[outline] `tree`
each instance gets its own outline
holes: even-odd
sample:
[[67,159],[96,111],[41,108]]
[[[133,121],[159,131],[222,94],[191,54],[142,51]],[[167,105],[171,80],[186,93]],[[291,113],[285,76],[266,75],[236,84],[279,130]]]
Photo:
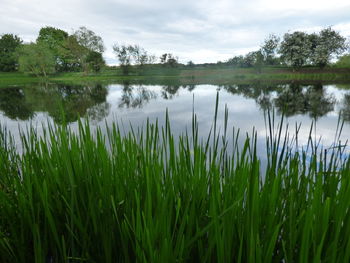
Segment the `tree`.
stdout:
[[139,66],[139,68],[143,68],[144,65],[148,63],[149,64],[154,63],[156,59],[154,55],[149,55],[147,51],[143,48],[138,45],[122,45],[114,44],[113,49],[113,50],[116,55],[116,56],[120,63],[120,65],[123,71],[123,74],[127,75],[129,72],[130,66],[133,64]]
[[235,67],[243,67],[244,63],[244,58],[241,54],[240,56],[235,56],[227,61],[226,63]]
[[52,27],[44,27],[39,30],[39,35],[36,41],[37,43],[46,45],[51,51],[55,57],[56,66],[56,70],[61,71],[66,71],[70,70],[69,63],[65,59],[63,48],[65,42],[69,36],[68,33],[60,29]]
[[[90,64],[91,63],[87,61],[88,57],[90,60],[92,52],[100,53],[101,57],[104,50],[104,46],[102,38],[94,33],[94,32],[90,30],[85,27],[81,27],[75,31],[73,35],[69,40],[68,47],[73,49],[72,52],[77,59],[78,59],[81,66],[84,72],[91,70]],[[95,58],[97,58],[97,54],[94,54]],[[89,57],[90,54],[90,59]]]
[[5,34],[1,36],[0,41],[0,71],[13,71],[17,70],[18,66],[18,59],[16,55],[16,49],[21,45],[22,41],[18,36],[11,34]]
[[16,87],[11,87],[7,88],[0,88],[0,109],[8,118],[13,119],[26,120],[32,118],[35,114],[33,109],[33,105],[28,102],[25,97],[25,92],[22,88]]
[[270,34],[268,38],[266,39],[265,39],[264,43],[261,47],[261,54],[263,55],[264,63],[264,64],[268,65],[272,65],[276,64],[276,57],[278,46],[279,46],[280,38],[273,34]]
[[54,55],[50,49],[44,44],[39,44],[31,43],[20,46],[22,47],[19,50],[19,67],[20,71],[36,75],[38,77],[44,76],[44,77],[55,72],[55,59]]
[[280,46],[279,53],[281,54],[281,58],[286,64],[291,66],[295,68],[299,68],[304,65],[309,57],[311,44],[308,36],[305,32],[295,31],[297,32],[289,33],[285,34]]
[[133,47],[129,45],[122,45],[114,44],[113,49],[113,50],[116,55],[117,59],[118,59],[124,75],[126,75],[129,73],[129,69],[131,64],[132,56],[132,51]]
[[156,55],[152,54],[150,55],[148,55],[148,63],[150,64],[154,64],[157,60],[157,59]]
[[153,59],[153,56],[149,56],[147,51],[143,48],[138,45],[133,45],[135,46],[129,45],[128,49],[130,53],[133,60],[134,64],[140,66],[138,67],[143,67],[144,65],[148,63],[152,63]]
[[196,65],[192,62],[194,61],[191,61],[191,60],[187,62],[187,66],[189,67],[193,67]]
[[262,67],[265,61],[263,53],[262,53],[261,49],[257,51],[256,51],[252,54],[254,54],[254,60],[255,60],[253,65],[257,72],[257,73],[261,73]]
[[59,45],[60,47],[64,41],[69,37],[68,33],[60,29],[52,27],[44,27],[40,29],[39,34],[36,41],[38,43],[45,43],[49,48],[53,50],[57,50]]
[[330,60],[336,55],[341,55],[347,48],[346,39],[337,32],[330,27],[322,30],[319,35],[313,34],[308,37],[312,40],[309,42],[313,43],[311,53],[310,59],[312,64],[316,65],[322,68],[329,64]]
[[170,53],[167,53],[163,54],[160,58],[160,60],[161,64],[171,66],[169,67],[174,67],[178,65],[178,57],[176,57],[172,54]]
[[103,41],[101,37],[97,35],[92,31],[88,29],[85,27],[80,27],[79,29],[75,31],[73,35],[77,40],[80,45],[91,51],[100,52],[98,53],[103,53],[105,48],[104,47]]
[[101,69],[105,64],[105,62],[101,54],[101,53],[94,51],[90,51],[86,58],[85,62],[86,62],[90,70],[95,72],[99,72]]
[[346,55],[341,56],[337,62],[336,62],[335,66],[338,67],[350,67],[350,54],[346,54]]
[[166,53],[165,53],[161,55],[160,59],[160,63],[162,64],[166,63],[168,54]]
[[85,64],[85,59],[89,51],[84,47],[79,44],[75,36],[69,36],[64,42],[61,48],[60,52],[66,64],[66,67],[69,68],[69,71],[78,71],[82,69]]

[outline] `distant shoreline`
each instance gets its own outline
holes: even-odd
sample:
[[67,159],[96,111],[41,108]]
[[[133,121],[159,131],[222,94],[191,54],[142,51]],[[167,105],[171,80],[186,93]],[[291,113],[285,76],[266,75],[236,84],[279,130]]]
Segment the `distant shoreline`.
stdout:
[[146,66],[141,69],[134,67],[131,68],[129,75],[123,75],[121,71],[118,67],[104,69],[99,73],[86,74],[82,72],[67,72],[54,74],[45,79],[41,79],[33,76],[18,72],[12,73],[0,72],[0,87],[15,85],[22,85],[41,82],[83,83],[96,82],[109,83],[113,82],[116,83],[128,81],[132,83],[155,84],[167,84],[172,83],[180,85],[216,84],[219,85],[255,82],[257,81],[279,83],[292,82],[313,83],[317,82],[330,83],[350,83],[350,68],[326,68],[322,69],[313,67],[307,67],[296,70],[284,67],[266,67],[258,69],[254,68],[207,67],[179,67],[173,68],[156,66]]

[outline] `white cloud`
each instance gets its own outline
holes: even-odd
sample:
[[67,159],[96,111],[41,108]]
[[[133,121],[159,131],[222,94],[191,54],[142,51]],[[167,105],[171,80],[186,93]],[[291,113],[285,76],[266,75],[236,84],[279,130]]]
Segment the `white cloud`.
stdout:
[[109,63],[116,63],[111,48],[114,42],[125,43],[136,43],[158,56],[165,52],[171,52],[178,56],[182,62],[192,60],[197,63],[225,60],[235,55],[256,49],[271,32],[281,35],[289,30],[295,30],[316,31],[327,26],[332,26],[346,36],[350,36],[350,2],[343,0],[307,0],[284,1],[270,0],[225,0],[217,1],[201,0],[195,1],[179,0],[175,1],[165,0],[102,0],[98,1],[86,0],[33,0],[29,1],[21,0],[1,0],[0,17],[0,33],[14,33],[19,35],[26,41],[35,40],[41,27],[48,25],[60,28],[69,32],[83,25],[93,30],[104,39],[107,50],[104,55]]

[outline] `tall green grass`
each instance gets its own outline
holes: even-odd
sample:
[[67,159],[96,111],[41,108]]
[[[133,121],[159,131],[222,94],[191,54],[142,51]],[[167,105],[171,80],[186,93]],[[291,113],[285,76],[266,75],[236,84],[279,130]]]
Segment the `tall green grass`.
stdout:
[[311,150],[296,151],[294,145],[298,137],[290,137],[282,131],[283,123],[276,127],[273,116],[268,115],[266,119],[268,129],[267,146],[268,164],[264,171],[257,156],[257,133],[248,134],[243,145],[239,143],[239,132],[228,128],[228,113],[226,109],[224,129],[220,133],[216,122],[218,109],[216,105],[213,127],[206,140],[199,138],[197,119],[193,113],[192,129],[178,137],[173,136],[168,114],[164,126],[149,123],[143,128],[134,127],[124,136],[117,123],[107,128],[104,134],[100,128],[93,133],[88,123],[80,123],[78,132],[74,132],[64,126],[49,126],[41,137],[32,129],[22,135],[23,154],[18,154],[14,143],[4,127],[0,131],[0,262],[231,262],[350,262],[350,161],[344,154],[344,147],[339,145],[327,150],[318,150],[311,138],[308,143]]

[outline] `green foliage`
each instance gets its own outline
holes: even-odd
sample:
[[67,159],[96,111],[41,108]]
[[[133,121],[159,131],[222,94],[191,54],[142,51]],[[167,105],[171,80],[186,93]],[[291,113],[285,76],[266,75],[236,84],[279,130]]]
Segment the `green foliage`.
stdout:
[[178,57],[176,57],[172,54],[170,53],[167,53],[163,54],[160,58],[160,60],[161,64],[172,67],[176,67],[178,64]]
[[86,48],[80,45],[77,40],[74,36],[69,36],[63,43],[62,48],[61,46],[60,52],[67,68],[70,69],[67,71],[80,71],[84,65],[85,57],[89,52]]
[[16,55],[16,49],[21,45],[22,41],[18,36],[11,34],[5,34],[1,36],[0,41],[0,71],[8,72],[17,70],[18,66],[18,59]]
[[36,41],[38,44],[42,44],[47,46],[51,51],[54,54],[56,63],[56,70],[59,71],[69,71],[70,69],[70,63],[66,62],[64,54],[63,49],[64,44],[68,37],[69,36],[67,32],[63,31],[63,30],[52,27],[44,27],[39,30],[39,35]]
[[142,67],[147,63],[151,64],[153,59],[153,56],[148,55],[148,52],[143,48],[138,45],[133,45],[135,46],[130,45],[129,48],[129,50],[133,59],[135,65],[139,65],[137,66]]
[[334,55],[339,55],[343,53],[347,48],[346,42],[346,38],[341,36],[340,34],[329,27],[330,28],[323,29],[317,36],[311,35],[311,38],[315,39],[316,43],[311,51],[311,57],[310,59],[312,64],[320,67],[324,67],[329,64]]
[[80,27],[79,29],[75,31],[73,35],[77,40],[80,45],[84,47],[90,51],[94,51],[96,52],[103,53],[105,48],[104,47],[103,41],[101,37],[97,35],[92,31],[88,29],[85,27]]
[[50,74],[55,73],[55,67],[56,63],[54,54],[52,52],[49,47],[44,44],[36,44],[33,43],[29,44],[25,44],[21,46],[18,52],[19,56],[19,67],[20,71],[31,74],[35,75],[38,77],[46,77]]
[[132,65],[136,65],[139,69],[143,70],[143,67],[147,64],[152,64],[154,63],[156,59],[154,55],[150,55],[146,50],[138,45],[122,45],[114,44],[113,49],[114,52],[119,62],[122,69],[124,75],[128,75],[130,71],[130,66]]
[[303,32],[298,31],[291,33],[285,34],[280,46],[279,53],[281,54],[281,58],[286,64],[295,68],[299,68],[304,65],[305,65],[310,55],[310,51],[311,43],[309,38],[307,34]]
[[[99,128],[94,132],[86,125],[80,123],[76,133],[63,126],[49,126],[40,138],[32,128],[23,138],[24,155],[17,154],[15,145],[4,128],[0,130],[0,262],[72,262],[76,261],[109,263],[114,262],[349,262],[350,220],[348,214],[350,206],[350,196],[349,159],[342,156],[342,145],[336,146],[326,152],[318,151],[311,138],[306,148],[312,148],[309,152],[296,150],[288,139],[288,134],[282,134],[283,122],[276,128],[274,118],[268,115],[266,119],[270,131],[266,141],[267,149],[267,168],[263,171],[257,157],[256,132],[247,136],[242,145],[238,144],[239,134],[235,129],[232,133],[232,150],[228,150],[227,129],[219,135],[215,118],[212,132],[205,141],[198,138],[199,128],[194,113],[191,132],[179,137],[172,134],[168,115],[163,127],[148,122],[144,128],[134,129],[124,137],[119,126],[108,127],[103,131]],[[226,109],[224,127],[226,127],[228,114]]]
[[310,34],[298,31],[291,33],[285,34],[282,42],[280,46],[279,53],[281,54],[281,58],[287,65],[291,65],[295,68],[299,68],[307,64],[318,66],[322,68],[329,64],[332,58],[336,55],[340,55],[347,49],[346,38],[342,37],[340,34],[329,27],[325,29],[321,30],[319,34],[314,33]]
[[103,58],[101,53],[93,51],[90,51],[85,60],[85,61],[90,69],[90,71],[97,72],[99,72],[101,69],[105,64],[105,62]]
[[341,56],[335,64],[336,67],[350,68],[350,54],[346,54],[346,55]]
[[261,53],[263,56],[264,64],[267,65],[274,65],[278,63],[278,59],[276,59],[276,57],[280,41],[280,38],[277,36],[273,34],[272,34],[266,39],[265,39],[264,43],[261,47]]
[[46,45],[55,56],[55,66],[58,71],[73,71],[82,70],[86,73],[90,71],[98,72],[104,64],[104,61],[102,57],[102,53],[104,49],[102,38],[98,36],[92,31],[84,27],[80,27],[71,37],[65,31],[51,27],[45,27],[40,30],[36,43]]
[[77,30],[76,30],[72,36],[68,36],[65,40],[60,51],[64,60],[66,65],[70,68],[75,71],[81,69],[86,73],[90,71],[98,72],[104,64],[104,61],[102,55],[104,51],[104,46],[102,38],[90,30],[85,27],[81,27]]
[[132,63],[132,54],[133,46],[129,45],[122,45],[114,44],[113,46],[113,50],[119,62],[122,69],[124,75],[128,75],[131,63]]
[[61,46],[64,41],[69,37],[68,33],[60,29],[52,27],[44,27],[40,29],[39,34],[36,41],[39,43],[44,43],[50,48],[53,50],[57,50],[59,46]]
[[186,66],[190,67],[194,67],[195,65],[192,60],[191,60],[187,62]]
[[261,69],[261,68],[264,64],[264,56],[261,50],[257,50],[259,51],[253,51],[248,53],[244,56],[236,56],[230,59],[225,63],[228,65],[232,65],[233,67],[237,67],[246,68],[255,67],[259,73]]
[[245,65],[244,58],[241,54],[240,56],[234,56],[234,57],[229,59],[226,63],[229,65],[231,65],[235,67],[244,67]]

